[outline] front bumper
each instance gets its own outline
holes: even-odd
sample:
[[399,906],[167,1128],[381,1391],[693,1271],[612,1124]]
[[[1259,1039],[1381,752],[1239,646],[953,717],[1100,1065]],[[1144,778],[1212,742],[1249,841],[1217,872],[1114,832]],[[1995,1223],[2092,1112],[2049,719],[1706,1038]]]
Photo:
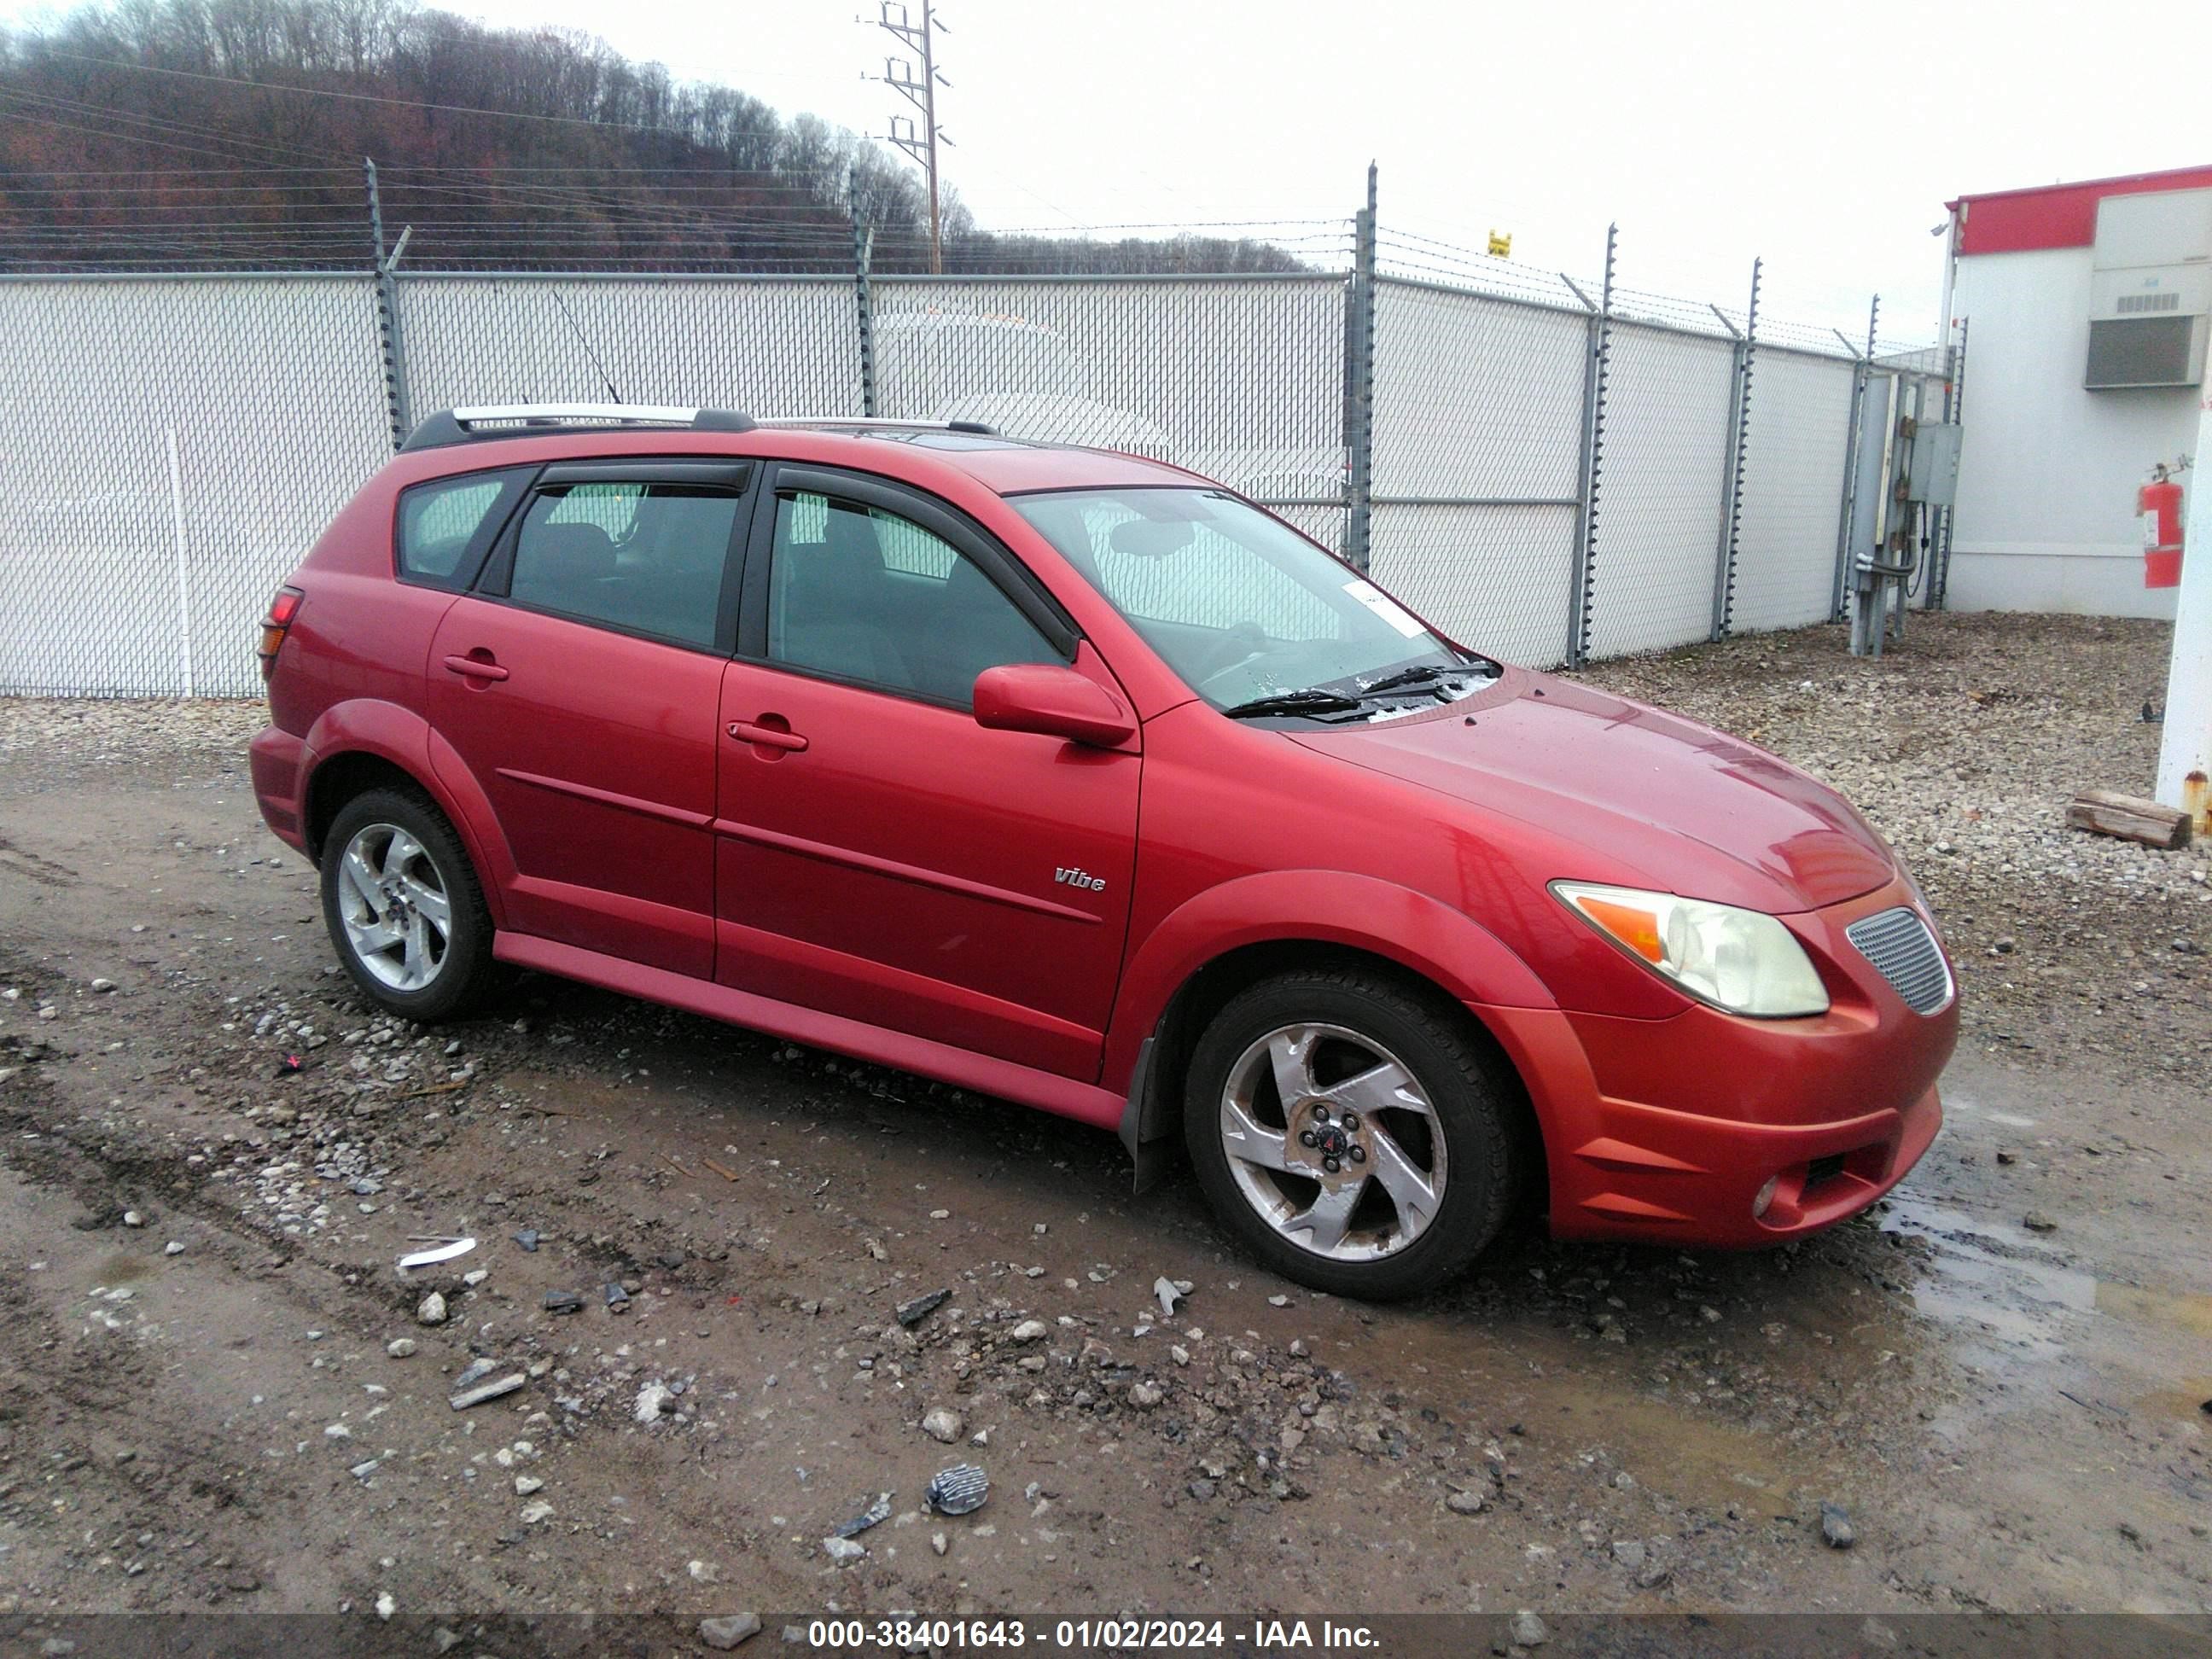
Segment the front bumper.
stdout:
[[[1957,999],[1928,1016],[1911,1010],[1843,934],[1854,921],[1914,900],[1902,880],[1841,906],[1788,919],[1830,982],[1832,1006],[1827,1015],[1802,1020],[1751,1021],[1698,1005],[1663,1021],[1632,1020],[1548,1010],[1476,1009],[1519,1066],[1544,1134],[1553,1234],[1562,1238],[1637,1240],[1720,1248],[1760,1246],[1818,1231],[1865,1209],[1897,1183],[1926,1151],[1942,1124],[1936,1081],[1956,1042]],[[1753,1216],[1754,1201],[1771,1179],[1775,1190],[1762,1214]]]

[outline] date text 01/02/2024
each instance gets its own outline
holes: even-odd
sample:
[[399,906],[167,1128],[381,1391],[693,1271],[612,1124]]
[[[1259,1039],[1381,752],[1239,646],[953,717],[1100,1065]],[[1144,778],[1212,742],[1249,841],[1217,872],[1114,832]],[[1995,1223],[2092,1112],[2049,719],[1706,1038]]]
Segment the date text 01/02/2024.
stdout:
[[1286,1655],[1328,1650],[1373,1650],[1380,1643],[1375,1632],[1366,1625],[1302,1619],[1232,1620],[1216,1619],[1085,1619],[1051,1620],[1019,1619],[847,1619],[811,1620],[806,1629],[807,1645],[818,1650],[907,1651],[920,1646],[949,1649],[1018,1649],[1034,1646],[1067,1653],[1223,1649],[1233,1643],[1249,1651]]

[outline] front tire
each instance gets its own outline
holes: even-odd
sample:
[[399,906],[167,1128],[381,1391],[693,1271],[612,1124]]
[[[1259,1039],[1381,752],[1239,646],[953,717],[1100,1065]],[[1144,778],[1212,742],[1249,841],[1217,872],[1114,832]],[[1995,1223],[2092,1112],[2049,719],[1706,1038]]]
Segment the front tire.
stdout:
[[1379,973],[1352,969],[1287,973],[1246,989],[1224,1006],[1199,1041],[1189,1071],[1184,1110],[1185,1138],[1200,1182],[1220,1220],[1271,1270],[1318,1290],[1370,1300],[1395,1300],[1431,1290],[1468,1265],[1497,1235],[1516,1185],[1512,1132],[1518,1104],[1506,1070],[1449,1003]]
[[340,809],[325,840],[321,871],[322,904],[326,927],[348,975],[371,1001],[389,1012],[422,1023],[451,1018],[475,1006],[494,988],[497,973],[491,952],[494,928],[480,883],[455,830],[428,798],[412,789],[380,787],[359,794]]

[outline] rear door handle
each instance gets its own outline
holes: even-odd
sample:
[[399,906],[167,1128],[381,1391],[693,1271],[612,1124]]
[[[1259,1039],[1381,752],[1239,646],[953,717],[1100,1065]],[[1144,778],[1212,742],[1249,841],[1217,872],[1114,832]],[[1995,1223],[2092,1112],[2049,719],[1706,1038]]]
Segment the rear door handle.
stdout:
[[503,681],[509,678],[507,670],[486,656],[481,658],[471,655],[447,655],[443,659],[444,667],[450,672],[469,678],[495,681]]
[[727,733],[732,738],[782,751],[795,752],[805,751],[809,746],[809,739],[787,729],[748,721],[732,721],[727,727]]

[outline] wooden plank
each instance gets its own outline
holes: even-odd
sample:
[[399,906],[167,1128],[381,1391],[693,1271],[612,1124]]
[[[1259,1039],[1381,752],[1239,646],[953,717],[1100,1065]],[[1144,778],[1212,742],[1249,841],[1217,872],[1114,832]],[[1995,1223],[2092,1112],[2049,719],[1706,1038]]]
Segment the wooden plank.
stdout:
[[2068,827],[2128,840],[2164,850],[2175,850],[2187,846],[2191,838],[2191,818],[2186,812],[2151,800],[2093,789],[2079,793],[2066,808]]

